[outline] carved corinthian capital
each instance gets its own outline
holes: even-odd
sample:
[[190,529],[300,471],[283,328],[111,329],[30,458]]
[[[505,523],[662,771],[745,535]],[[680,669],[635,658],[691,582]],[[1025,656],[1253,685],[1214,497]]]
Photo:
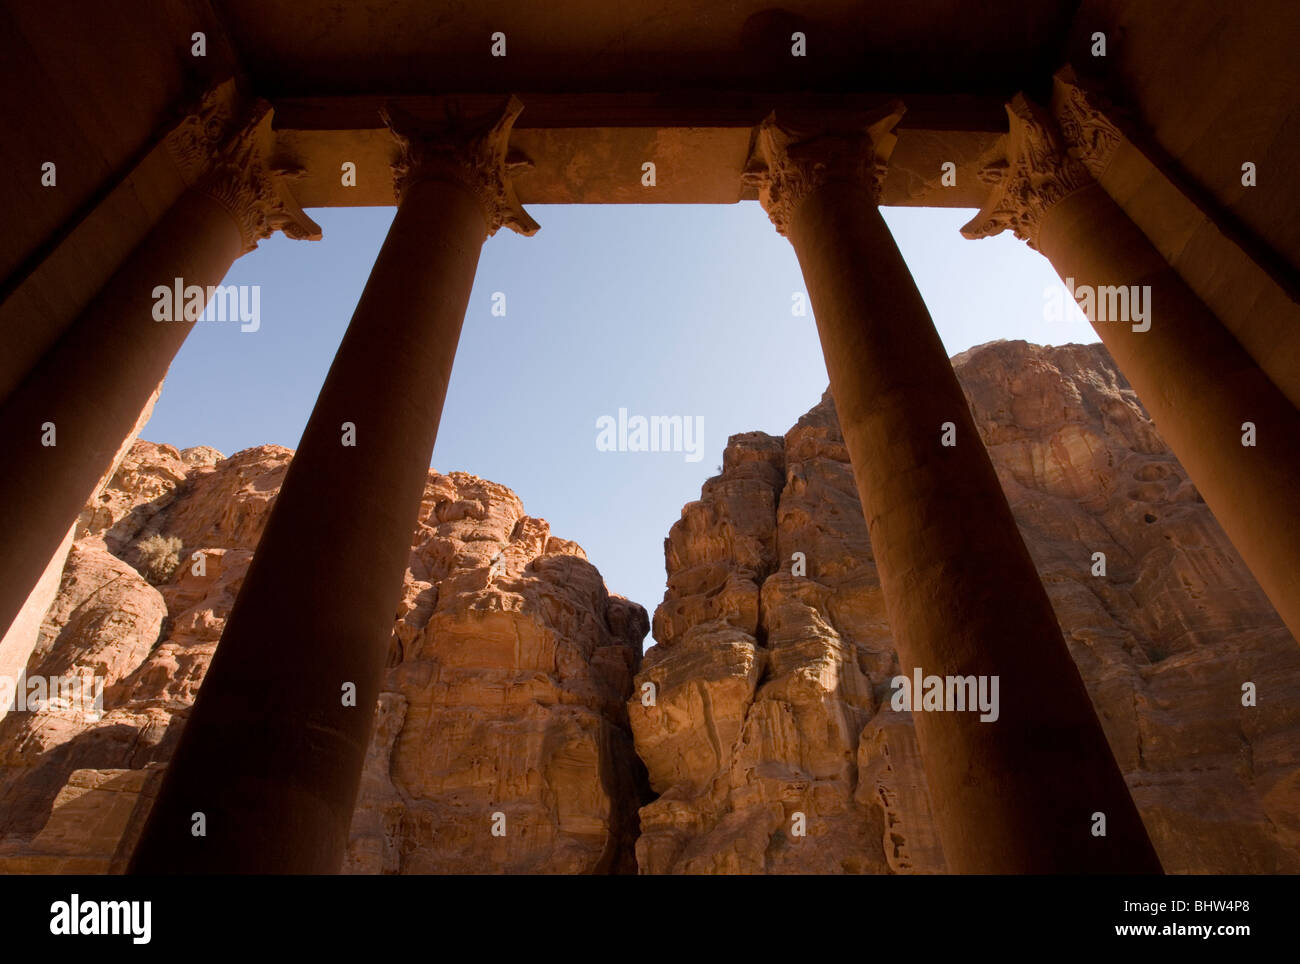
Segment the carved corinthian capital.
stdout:
[[213,199],[226,209],[240,229],[244,253],[255,249],[259,241],[280,230],[293,239],[318,240],[322,235],[321,229],[304,213],[288,189],[287,181],[302,175],[300,170],[271,163],[275,145],[270,104],[259,99],[244,105],[231,80],[208,89],[165,140],[187,186]]
[[226,141],[232,131],[235,116],[239,109],[239,98],[234,80],[230,79],[208,88],[187,106],[182,108],[182,114],[165,139],[165,144],[186,185],[191,187],[200,179],[214,155]]
[[859,120],[849,130],[820,128],[811,123],[778,119],[774,111],[758,127],[750,160],[742,177],[744,184],[758,188],[760,202],[780,234],[787,234],[794,212],[802,201],[818,188],[833,181],[854,183],[866,187],[874,200],[878,200],[880,189],[897,136],[891,132],[906,109],[900,102],[894,100]]
[[449,103],[444,120],[432,121],[417,117],[392,103],[381,114],[398,143],[398,155],[392,165],[395,194],[399,202],[412,185],[427,180],[451,181],[462,185],[480,201],[489,237],[504,225],[525,236],[532,236],[540,227],[523,208],[517,197],[513,184],[513,177],[533,166],[525,156],[509,149],[509,137],[515,120],[523,109],[523,104],[513,94],[499,112],[483,117],[466,118],[460,111],[459,105]]
[[1037,234],[1043,213],[1060,201],[1091,183],[1092,178],[1081,162],[1069,155],[1054,122],[1047,111],[1018,94],[1006,107],[1010,129],[1004,140],[1005,153],[981,169],[980,178],[992,186],[989,199],[978,215],[961,229],[963,236],[972,239],[993,236],[1008,228],[1037,251]]
[[1100,179],[1122,139],[1121,131],[1106,115],[1114,110],[1113,106],[1100,95],[1084,87],[1079,81],[1072,67],[1066,65],[1054,75],[1052,109],[1070,154],[1082,162],[1094,179]]
[[291,194],[287,182],[303,175],[301,169],[287,166],[273,166],[270,160],[273,150],[274,135],[271,129],[271,107],[265,101],[258,101],[247,122],[217,153],[204,176],[194,188],[224,206],[240,227],[245,253],[255,248],[260,240],[279,230],[295,240],[319,240],[322,236],[321,229],[301,208]]

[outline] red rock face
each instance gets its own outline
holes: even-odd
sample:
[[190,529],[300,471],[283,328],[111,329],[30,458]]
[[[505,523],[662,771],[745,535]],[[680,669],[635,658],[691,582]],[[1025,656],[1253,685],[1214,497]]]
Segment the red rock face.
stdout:
[[[910,719],[889,709],[889,679],[899,672],[855,484],[828,396],[781,439],[756,432],[731,438],[722,475],[709,480],[665,540],[669,588],[653,622],[657,645],[648,650],[629,711],[636,742],[659,798],[644,808],[637,854],[641,873],[934,872],[945,869]],[[1101,346],[1042,348],[1022,343],[993,343],[956,356],[953,364],[1070,646],[1166,870],[1175,872],[1278,873],[1300,870],[1300,652]],[[1258,706],[1242,706],[1242,686],[1251,681],[1259,692]],[[1105,554],[1105,576],[1094,575],[1096,552]],[[639,697],[653,683],[654,706]]]
[[[721,475],[709,480],[665,540],[668,590],[653,619],[656,643],[640,661],[645,610],[609,592],[579,546],[551,535],[508,488],[469,475],[429,473],[344,870],[355,873],[480,872],[587,873],[920,873],[946,870],[909,714],[891,711],[889,679],[899,671],[853,475],[828,397],[781,438],[753,432],[731,438]],[[953,359],[978,425],[1116,754],[1166,869],[1172,872],[1300,872],[1300,653],[1101,347],[992,343]],[[268,445],[232,455],[136,442],[105,490],[87,508],[27,671],[38,676],[93,674],[107,679],[102,720],[75,709],[12,713],[0,721],[0,871],[61,873],[121,871],[214,650],[293,452]],[[157,534],[182,541],[176,573],[155,587],[135,569],[142,542]],[[1256,684],[1257,706],[1242,706],[1242,685]],[[1106,575],[1093,575],[1095,552],[1105,554]]]
[[[209,664],[274,495],[292,453],[276,447],[255,448],[223,460],[214,449],[177,449],[142,441],[134,444],[107,487],[83,510],[60,589],[47,615],[26,672],[43,676],[89,673],[105,678],[102,719],[77,711],[13,712],[0,721],[0,868],[23,872],[91,872],[122,868],[148,808],[136,805],[151,798]],[[169,581],[154,587],[133,567],[142,540],[159,533],[180,538],[179,564]]]
[[[1115,753],[1167,872],[1296,873],[1300,866],[1300,651],[1101,345],[1045,349],[1017,342],[976,348],[953,359],[993,461]],[[1106,576],[1092,576],[1094,552],[1106,554]],[[1245,683],[1255,683],[1257,706],[1241,705]]]
[[[648,796],[643,770],[632,749],[625,707],[649,622],[642,608],[610,593],[578,544],[551,536],[545,521],[528,517],[512,491],[472,475],[430,473],[394,633],[390,666],[357,808],[347,872],[459,872],[601,873],[633,871],[637,808]],[[86,507],[57,598],[46,617],[28,674],[92,673],[107,679],[103,719],[72,711],[15,712],[0,721],[0,871],[57,873],[121,871],[205,673],[290,461],[291,450],[265,445],[223,459],[218,452],[137,442],[104,492]],[[143,540],[158,534],[180,539],[179,568],[156,588],[135,570]]]
[[461,473],[429,477],[397,624],[377,729],[365,768],[346,871],[356,873],[598,873],[633,872],[637,806],[646,796],[643,771],[634,755],[624,706],[649,624],[643,608],[610,593],[578,544],[551,536],[546,522],[525,515],[519,499],[506,487]]
[[[629,711],[637,746],[659,798],[644,808],[637,857],[641,873],[880,873],[944,869],[932,827],[910,718],[890,712],[885,688],[897,669],[876,572],[848,458],[828,399],[803,418],[783,439],[757,432],[732,437],[724,455],[723,474],[706,482],[699,501],[687,505],[665,543],[669,589],[653,620],[657,645],[648,650]],[[653,684],[654,704],[641,696]]]

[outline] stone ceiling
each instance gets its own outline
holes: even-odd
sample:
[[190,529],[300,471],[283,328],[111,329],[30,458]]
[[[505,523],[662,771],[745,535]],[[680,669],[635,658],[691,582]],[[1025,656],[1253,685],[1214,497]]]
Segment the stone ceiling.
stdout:
[[[529,3],[398,0],[71,0],[56,18],[41,4],[0,4],[0,118],[10,170],[38,170],[47,159],[60,161],[57,195],[27,176],[0,183],[0,210],[25,229],[0,238],[0,276],[17,283],[112,194],[132,184],[144,212],[156,207],[138,173],[182,105],[212,82],[232,76],[274,104],[284,162],[308,170],[294,190],[303,206],[391,204],[390,144],[376,111],[385,99],[457,95],[489,99],[513,91],[525,104],[512,143],[537,165],[516,184],[523,203],[731,203],[748,197],[739,183],[754,124],[780,102],[859,107],[895,95],[908,104],[882,197],[884,204],[979,207],[987,189],[976,176],[980,160],[1006,126],[1001,103],[1020,89],[1045,100],[1052,72],[1066,61],[1103,82],[1149,134],[1148,151],[1230,230],[1275,253],[1282,274],[1300,265],[1300,187],[1282,173],[1300,152],[1300,74],[1293,59],[1300,35],[1294,0],[1266,0],[1228,8],[1219,0],[988,0],[806,1],[778,9],[748,0],[714,4],[685,0],[618,0]],[[1238,182],[1241,161],[1255,161],[1267,190],[1244,190]],[[343,189],[337,171],[345,159],[358,164],[357,187]],[[938,186],[939,164],[950,159],[957,165],[957,187]],[[1090,37],[1100,29],[1110,38],[1107,58],[1090,57]],[[641,166],[650,159],[659,167],[655,190],[640,186]],[[198,30],[209,37],[206,58],[192,57],[189,37]],[[790,36],[798,30],[807,36],[807,57],[790,56]],[[506,33],[507,56],[491,56],[492,33]]]
[[[214,4],[234,46],[259,90],[269,97],[479,91],[613,92],[702,90],[952,92],[1005,96],[1054,70],[1079,0],[1004,0],[994,3],[947,0],[795,0],[783,9],[755,0],[712,3],[699,0],[578,0],[561,4],[482,0],[429,3],[418,0],[230,0]],[[807,57],[790,56],[791,36],[797,30],[808,37]],[[507,56],[490,56],[491,35],[499,30],[507,35]]]

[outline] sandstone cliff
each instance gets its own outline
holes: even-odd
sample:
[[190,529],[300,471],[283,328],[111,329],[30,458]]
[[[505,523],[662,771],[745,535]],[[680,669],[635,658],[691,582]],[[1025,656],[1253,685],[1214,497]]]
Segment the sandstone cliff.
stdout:
[[[910,717],[889,709],[889,680],[898,670],[866,528],[832,403],[827,396],[781,438],[753,432],[731,438],[720,475],[708,481],[665,540],[668,590],[652,621],[656,645],[639,658],[648,621],[642,608],[610,593],[578,545],[552,536],[507,488],[466,474],[429,475],[393,633],[389,666],[354,820],[346,872],[943,873],[945,869]],[[1100,345],[1053,348],[994,342],[953,359],[979,427],[1112,745],[1169,872],[1300,872],[1300,653]],[[137,442],[86,510],[27,668],[30,675],[105,678],[104,714],[50,704],[0,719],[0,873],[121,871],[218,640],[292,453],[269,445],[232,455]],[[156,567],[157,535],[180,544],[170,566]],[[1242,707],[1242,684],[1255,684],[1259,705]]]
[[[642,608],[610,593],[578,545],[551,536],[545,521],[529,517],[510,489],[469,475],[430,473],[393,636],[390,665],[356,814],[347,869],[356,872],[625,872],[633,870],[636,809],[646,796],[644,772],[633,753],[625,708],[648,624]],[[0,872],[114,872],[123,868],[218,640],[293,452],[267,445],[224,458],[218,452],[136,442],[105,489],[84,509],[57,596],[46,615],[28,670],[29,676],[99,676],[106,681],[102,719],[84,706],[15,712],[0,722]],[[143,577],[151,536],[178,540],[180,549],[156,587]],[[505,814],[505,837],[490,834],[495,813]]]
[[648,625],[644,609],[610,593],[578,544],[551,536],[546,522],[525,515],[519,499],[508,488],[461,473],[430,477],[396,626],[387,680],[356,814],[347,871],[362,873],[602,873],[635,871],[636,806],[647,796],[643,771],[632,748],[625,707]]
[[[641,873],[938,872],[944,869],[910,718],[888,708],[888,681],[898,670],[865,524],[831,400],[827,396],[782,438],[755,432],[731,438],[721,474],[705,483],[699,501],[688,504],[664,543],[669,583],[629,710],[637,747],[659,798],[643,808],[637,855]],[[1165,866],[1169,872],[1296,872],[1300,865],[1300,652],[1101,345],[1041,348],[1023,343],[992,343],[953,359],[980,430],[1112,745]],[[1246,681],[1258,687],[1258,706],[1241,705]],[[1105,553],[1106,575],[1095,575],[1096,553]]]

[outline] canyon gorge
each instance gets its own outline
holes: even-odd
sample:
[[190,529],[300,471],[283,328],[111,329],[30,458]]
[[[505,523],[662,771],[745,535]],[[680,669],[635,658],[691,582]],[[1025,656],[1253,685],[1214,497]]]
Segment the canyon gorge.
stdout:
[[[554,534],[508,487],[461,472],[428,473],[343,872],[376,873],[942,873],[947,870],[910,714],[891,709],[890,680],[900,672],[851,466],[829,393],[781,437],[753,431],[730,438],[720,467],[665,538],[666,594],[653,613],[613,592],[579,545]],[[955,356],[953,366],[1118,763],[1168,873],[1300,873],[1300,650],[1101,345],[1050,347],[995,341]],[[26,668],[29,677],[94,676],[104,679],[103,714],[54,704],[11,711],[0,720],[0,873],[115,873],[124,870],[294,452],[266,445],[232,454],[137,441],[80,517],[62,577]]]

